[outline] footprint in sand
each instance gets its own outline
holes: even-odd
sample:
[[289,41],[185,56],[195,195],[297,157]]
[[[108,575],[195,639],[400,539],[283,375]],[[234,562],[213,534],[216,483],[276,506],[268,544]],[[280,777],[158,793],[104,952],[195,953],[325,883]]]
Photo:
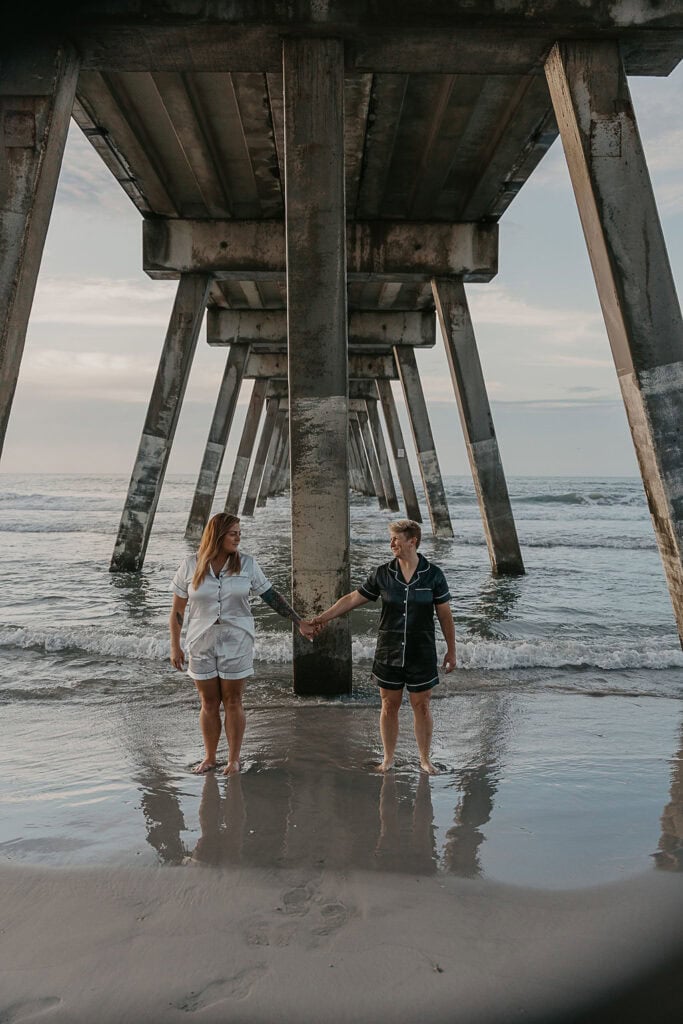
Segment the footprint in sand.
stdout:
[[343,926],[348,920],[350,915],[348,909],[343,903],[337,902],[333,902],[322,905],[320,909],[320,913],[323,919],[323,924],[314,929],[314,933],[322,936],[331,934]]
[[227,979],[217,979],[198,992],[191,992],[183,999],[173,1004],[176,1008],[189,1013],[206,1010],[228,1000],[242,1000],[248,997],[254,986],[264,975],[267,971],[267,965],[263,963],[258,963],[239,972]]
[[285,913],[295,915],[305,915],[309,910],[313,894],[307,885],[302,884],[282,894],[283,909]]
[[60,1004],[62,1000],[57,997],[46,997],[44,998],[24,1001],[13,1004],[0,1013],[0,1024],[20,1024],[25,1021],[26,1024],[43,1016]]
[[251,946],[271,946],[284,947],[290,944],[296,929],[295,925],[283,923],[276,925],[268,921],[260,920],[254,920],[247,925],[243,932],[247,944]]

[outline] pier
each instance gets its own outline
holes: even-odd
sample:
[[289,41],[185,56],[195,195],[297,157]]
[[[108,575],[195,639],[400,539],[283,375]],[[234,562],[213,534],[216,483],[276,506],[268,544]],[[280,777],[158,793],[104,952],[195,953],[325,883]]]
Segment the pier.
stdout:
[[[0,450],[4,440],[70,118],[76,122],[140,213],[144,269],[151,278],[178,281],[174,302],[111,561],[112,572],[141,571],[197,344],[205,321],[207,344],[226,347],[226,361],[186,528],[187,539],[197,541],[215,504],[250,517],[274,494],[290,489],[293,604],[311,616],[349,590],[349,493],[354,488],[394,512],[421,518],[405,444],[413,443],[433,535],[455,539],[415,351],[443,342],[453,388],[453,429],[463,431],[493,573],[520,575],[524,568],[465,286],[494,279],[498,266],[498,222],[559,134],[564,151],[681,640],[683,625],[683,322],[629,91],[628,75],[668,76],[683,56],[683,9],[673,0],[634,0],[633,4],[551,0],[533,6],[518,0],[425,0],[421,3],[349,0],[261,5],[170,0],[151,14],[128,0],[84,4],[3,38],[0,54],[0,104],[3,134],[0,220]],[[301,695],[351,692],[351,640],[348,619],[336,619],[313,646],[294,633],[294,687]],[[227,494],[217,493],[237,403],[244,388],[252,391]],[[412,436],[402,434],[393,393],[401,388]]]

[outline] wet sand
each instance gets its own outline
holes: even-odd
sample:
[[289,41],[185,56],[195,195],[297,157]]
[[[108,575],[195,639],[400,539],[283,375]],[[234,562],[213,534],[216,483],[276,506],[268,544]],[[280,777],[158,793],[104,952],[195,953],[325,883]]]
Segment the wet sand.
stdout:
[[[3,785],[0,879],[4,923],[0,935],[0,1021],[77,1022],[233,1021],[269,1024],[273,1021],[545,1021],[636,977],[682,942],[683,876],[667,869],[680,866],[682,808],[679,703],[668,700],[496,694],[435,700],[434,758],[442,773],[432,780],[418,771],[409,711],[403,712],[396,770],[383,778],[371,770],[379,752],[376,706],[298,703],[249,707],[243,775],[193,777],[190,768],[200,750],[193,702],[111,708],[93,717],[92,707],[61,709],[57,736],[38,720],[49,748],[45,761],[14,755],[15,779]],[[80,736],[98,759],[85,766]],[[9,723],[9,735],[23,736],[19,719]]]

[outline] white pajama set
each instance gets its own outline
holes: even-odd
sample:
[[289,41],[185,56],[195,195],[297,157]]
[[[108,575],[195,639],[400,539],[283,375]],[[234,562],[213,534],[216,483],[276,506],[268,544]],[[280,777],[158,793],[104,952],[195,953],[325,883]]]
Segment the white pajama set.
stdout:
[[188,598],[187,611],[187,630],[185,640],[188,657],[188,673],[192,679],[201,681],[219,677],[223,679],[243,679],[253,674],[253,654],[255,627],[249,603],[250,596],[260,596],[273,587],[253,556],[240,552],[241,569],[239,574],[230,574],[224,568],[217,577],[210,565],[200,586],[195,590],[192,581],[197,562],[197,555],[188,556],[179,566],[172,583],[173,592],[182,598]]

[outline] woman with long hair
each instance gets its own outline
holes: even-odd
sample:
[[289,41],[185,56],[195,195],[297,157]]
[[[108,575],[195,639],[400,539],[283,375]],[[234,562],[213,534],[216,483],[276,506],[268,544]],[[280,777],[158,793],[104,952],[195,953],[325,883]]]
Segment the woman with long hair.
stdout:
[[253,674],[254,621],[249,604],[249,596],[259,596],[280,615],[296,623],[304,636],[312,640],[315,630],[294,611],[282,595],[274,589],[253,556],[239,551],[241,536],[239,517],[221,512],[212,517],[205,528],[197,554],[186,557],[175,574],[172,585],[174,596],[169,622],[171,664],[178,670],[184,670],[186,655],[179,640],[187,611],[186,645],[188,665],[187,672],[194,681],[201,700],[200,723],[205,749],[205,757],[194,769],[194,773],[204,773],[216,767],[216,753],[222,730],[220,708],[224,707],[228,757],[225,774],[230,775],[240,771],[240,755],[245,726],[245,716],[242,700],[246,679]]

